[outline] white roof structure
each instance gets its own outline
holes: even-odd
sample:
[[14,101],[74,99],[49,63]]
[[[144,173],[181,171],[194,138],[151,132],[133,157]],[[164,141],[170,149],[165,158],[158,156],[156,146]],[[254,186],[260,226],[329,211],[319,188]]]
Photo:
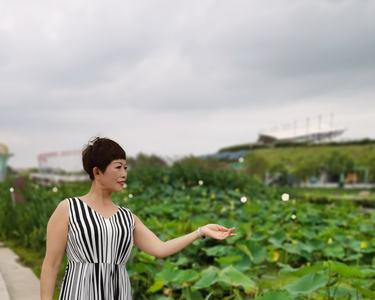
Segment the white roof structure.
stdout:
[[269,143],[272,142],[305,142],[309,141],[314,142],[319,142],[325,140],[331,139],[338,136],[342,134],[347,129],[341,128],[332,128],[331,126],[327,126],[323,124],[321,124],[318,126],[303,128],[288,128],[281,130],[276,130],[265,132],[260,133],[258,139],[259,142]]

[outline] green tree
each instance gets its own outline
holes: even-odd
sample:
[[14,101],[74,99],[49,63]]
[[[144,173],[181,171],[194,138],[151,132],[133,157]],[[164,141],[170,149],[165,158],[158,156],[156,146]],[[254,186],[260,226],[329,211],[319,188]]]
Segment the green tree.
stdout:
[[314,176],[317,177],[319,176],[322,169],[321,158],[318,156],[310,156],[303,159],[296,161],[292,172],[295,177],[296,177],[298,181],[307,181],[310,177]]
[[245,172],[250,175],[256,176],[263,180],[267,171],[268,170],[270,166],[268,160],[262,155],[261,155],[254,153],[249,153],[245,158]]
[[289,185],[293,182],[289,182],[291,181],[291,174],[292,174],[289,169],[290,167],[284,162],[276,162],[276,163],[272,165],[269,169],[270,174],[276,179],[273,182],[279,185]]
[[167,164],[164,160],[156,155],[148,155],[143,153],[139,153],[135,158],[129,158],[127,159],[128,163],[131,168],[145,167],[150,166],[160,166],[158,167],[166,166]]
[[370,157],[368,166],[369,170],[369,181],[371,182],[375,182],[375,153],[372,153],[372,155]]
[[333,181],[339,181],[340,179],[340,174],[345,174],[350,171],[353,171],[354,167],[354,162],[352,158],[347,154],[342,152],[336,151],[332,151],[328,157],[324,160],[324,163],[323,167],[326,171],[330,180]]

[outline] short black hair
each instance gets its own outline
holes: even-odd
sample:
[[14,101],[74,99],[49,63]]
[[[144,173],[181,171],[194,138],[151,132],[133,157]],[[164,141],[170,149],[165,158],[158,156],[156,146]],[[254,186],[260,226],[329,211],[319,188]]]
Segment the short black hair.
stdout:
[[86,172],[90,177],[91,180],[94,180],[93,168],[97,167],[104,173],[107,167],[113,160],[120,159],[126,159],[126,153],[122,147],[116,142],[108,138],[95,137],[89,141],[82,151],[82,159],[83,167]]

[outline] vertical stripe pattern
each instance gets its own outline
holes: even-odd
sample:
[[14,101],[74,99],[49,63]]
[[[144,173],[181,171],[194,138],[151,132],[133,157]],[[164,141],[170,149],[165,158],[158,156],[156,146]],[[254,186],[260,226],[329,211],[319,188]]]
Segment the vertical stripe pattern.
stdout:
[[66,267],[64,277],[60,289],[59,300],[132,300],[131,286],[126,267],[126,263],[130,255],[133,244],[133,232],[135,224],[131,211],[127,208],[119,207],[117,212],[109,218],[105,218],[89,206],[79,198],[68,198],[69,206],[69,218],[68,235],[66,252],[68,261]]

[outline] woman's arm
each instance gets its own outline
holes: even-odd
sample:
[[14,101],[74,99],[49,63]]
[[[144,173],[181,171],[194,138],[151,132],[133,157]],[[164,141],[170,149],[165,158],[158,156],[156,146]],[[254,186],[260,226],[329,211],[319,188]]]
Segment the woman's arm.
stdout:
[[[135,219],[134,240],[134,244],[143,251],[149,254],[159,258],[163,258],[171,255],[181,250],[198,238],[200,238],[199,234],[196,229],[195,231],[179,237],[169,240],[165,242],[160,240],[152,231],[145,226],[138,216],[134,214],[133,215]],[[208,224],[201,227],[201,231],[205,236],[209,236],[216,239],[223,239],[229,236],[235,235],[233,232],[235,228],[228,229],[220,225],[216,224]]]
[[52,300],[53,298],[57,275],[59,270],[61,261],[66,249],[68,227],[69,213],[68,202],[66,200],[60,202],[50,218],[47,226],[46,247],[46,252],[41,271],[40,288],[40,292],[41,300]]

